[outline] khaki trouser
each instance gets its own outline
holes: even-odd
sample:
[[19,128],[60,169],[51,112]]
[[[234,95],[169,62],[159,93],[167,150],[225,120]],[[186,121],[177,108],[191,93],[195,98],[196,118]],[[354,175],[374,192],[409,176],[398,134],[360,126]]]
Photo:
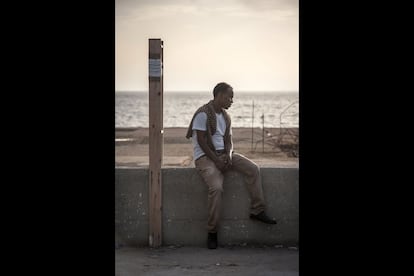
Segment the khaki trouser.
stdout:
[[[208,232],[213,233],[217,232],[217,228],[220,215],[223,187],[223,183],[224,177],[222,172],[217,168],[212,160],[206,156],[203,156],[195,161],[196,168],[199,173],[208,187]],[[233,169],[241,173],[245,176],[245,180],[251,199],[251,209],[250,213],[256,215],[265,210],[265,204],[264,200],[259,167],[252,161],[240,154],[233,153],[232,158],[232,169]]]

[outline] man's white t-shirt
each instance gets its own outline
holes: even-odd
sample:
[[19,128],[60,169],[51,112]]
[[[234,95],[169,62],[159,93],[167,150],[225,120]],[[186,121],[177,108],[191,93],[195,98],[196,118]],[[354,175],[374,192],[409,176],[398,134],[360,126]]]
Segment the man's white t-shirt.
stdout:
[[[197,134],[196,130],[206,131],[207,129],[206,125],[207,119],[207,115],[205,112],[201,112],[196,115],[194,119],[192,128],[193,132],[192,138],[192,142],[194,150],[194,161],[200,157],[205,154],[199,145],[197,139]],[[223,113],[216,113],[216,129],[217,129],[215,133],[212,137],[212,141],[214,146],[216,150],[224,150],[224,136],[226,129],[226,122]],[[232,130],[230,127],[230,135],[232,135]]]

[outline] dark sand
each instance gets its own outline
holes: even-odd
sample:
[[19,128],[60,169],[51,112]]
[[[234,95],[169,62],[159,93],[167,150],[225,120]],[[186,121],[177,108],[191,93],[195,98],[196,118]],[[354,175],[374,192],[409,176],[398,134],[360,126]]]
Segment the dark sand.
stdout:
[[[298,167],[299,159],[299,147],[298,128],[271,128],[265,129],[264,148],[262,143],[263,131],[259,128],[255,128],[253,132],[253,146],[252,143],[252,129],[248,128],[233,128],[233,137],[234,151],[244,155],[252,160],[261,166],[265,166]],[[141,167],[147,167],[149,162],[148,153],[148,128],[117,128],[115,134],[116,141],[115,145],[115,158],[116,166]],[[191,140],[185,138],[187,128],[164,128],[163,167],[194,167],[193,157],[193,152]]]

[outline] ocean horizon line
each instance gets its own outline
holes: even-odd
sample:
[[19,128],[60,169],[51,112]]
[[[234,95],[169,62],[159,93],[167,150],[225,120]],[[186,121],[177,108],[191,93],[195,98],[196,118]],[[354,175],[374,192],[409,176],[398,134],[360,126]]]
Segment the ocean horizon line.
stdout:
[[[242,91],[236,90],[235,93],[268,93],[287,94],[291,94],[300,93],[297,91],[287,91],[289,90],[284,91],[280,90],[281,91],[261,90],[253,90],[255,91],[240,90]],[[188,93],[212,93],[212,91],[202,90],[197,91],[197,90],[192,91],[190,90],[164,90],[164,93],[183,93],[181,94]],[[115,90],[115,93],[148,93],[148,90]]]

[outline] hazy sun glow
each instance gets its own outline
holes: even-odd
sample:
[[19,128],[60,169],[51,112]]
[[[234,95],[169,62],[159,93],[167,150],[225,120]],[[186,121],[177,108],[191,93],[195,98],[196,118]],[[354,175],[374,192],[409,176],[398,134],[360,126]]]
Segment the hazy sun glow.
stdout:
[[148,38],[161,38],[164,42],[164,91],[202,91],[211,90],[219,81],[225,81],[232,85],[236,91],[298,91],[299,81],[299,59],[298,0],[234,0],[230,1],[220,0],[142,0],[138,1],[128,0],[116,0],[116,91],[148,90]]

